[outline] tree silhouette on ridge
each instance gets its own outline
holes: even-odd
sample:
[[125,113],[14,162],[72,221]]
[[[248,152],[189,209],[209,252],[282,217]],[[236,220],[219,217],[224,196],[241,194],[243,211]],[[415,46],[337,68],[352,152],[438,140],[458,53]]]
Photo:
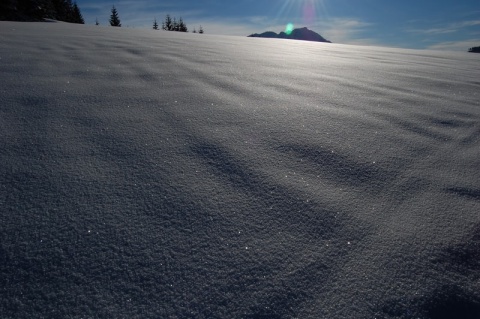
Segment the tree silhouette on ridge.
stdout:
[[115,6],[112,6],[110,19],[109,21],[111,26],[117,27],[121,27],[121,24],[117,9],[116,10]]

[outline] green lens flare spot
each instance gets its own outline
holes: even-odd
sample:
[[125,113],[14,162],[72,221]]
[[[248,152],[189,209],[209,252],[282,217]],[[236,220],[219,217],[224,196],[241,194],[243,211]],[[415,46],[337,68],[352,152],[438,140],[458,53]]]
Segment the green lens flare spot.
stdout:
[[288,23],[286,27],[285,32],[288,35],[290,35],[292,32],[294,28],[294,25],[292,23]]

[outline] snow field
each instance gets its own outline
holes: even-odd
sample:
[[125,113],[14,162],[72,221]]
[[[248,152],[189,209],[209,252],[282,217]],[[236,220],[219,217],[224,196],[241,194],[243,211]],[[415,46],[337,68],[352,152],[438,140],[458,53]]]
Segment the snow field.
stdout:
[[0,312],[7,318],[429,318],[480,318],[480,129],[479,80],[480,62],[474,54],[192,34],[51,23],[22,23],[0,22],[0,293]]

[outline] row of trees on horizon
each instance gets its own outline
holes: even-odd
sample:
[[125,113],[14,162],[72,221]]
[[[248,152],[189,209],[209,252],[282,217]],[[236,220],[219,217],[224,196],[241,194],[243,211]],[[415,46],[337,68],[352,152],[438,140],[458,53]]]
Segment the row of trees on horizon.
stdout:
[[[168,14],[167,14],[164,21],[162,23],[161,29],[167,31],[169,31],[188,32],[188,29],[181,16],[178,21],[175,17],[171,18],[172,17]],[[155,30],[159,30],[159,27],[156,19],[154,19],[153,25],[153,29]],[[204,33],[202,26],[200,26],[198,33]],[[193,33],[197,33],[196,28],[195,30],[194,28]]]
[[76,2],[71,0],[0,0],[0,20],[21,21],[40,21],[46,19],[50,19],[73,23],[85,24],[84,20],[80,10]]
[[[86,24],[80,10],[75,0],[0,0],[0,20],[15,21],[41,21],[47,19],[55,20],[73,23]],[[181,17],[178,19],[167,14],[161,25],[161,29],[168,31],[188,32],[188,27]],[[116,27],[121,27],[120,17],[116,8],[112,6],[109,24]],[[156,19],[154,19],[153,25],[153,29],[158,30],[160,29]],[[200,26],[198,33],[204,33],[202,26]],[[98,18],[94,24],[99,25]],[[197,33],[195,28],[192,33]]]
[[[177,21],[176,17],[172,17],[168,14],[167,14],[164,21],[162,22],[161,29],[167,31],[188,32],[188,28],[181,16]],[[110,18],[109,20],[110,26],[121,27],[121,23],[119,15],[117,9],[113,6],[112,6]],[[156,30],[160,30],[158,22],[155,17],[152,29]],[[202,26],[200,26],[198,33],[204,33]],[[98,18],[94,24],[99,25]],[[197,33],[195,28],[192,33]]]

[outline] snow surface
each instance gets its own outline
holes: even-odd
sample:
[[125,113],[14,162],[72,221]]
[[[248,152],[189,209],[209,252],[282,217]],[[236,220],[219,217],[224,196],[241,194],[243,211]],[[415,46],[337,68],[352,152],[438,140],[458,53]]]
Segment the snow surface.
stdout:
[[480,56],[466,53],[409,50],[281,40],[219,36],[52,23],[0,23],[0,318],[480,318]]

